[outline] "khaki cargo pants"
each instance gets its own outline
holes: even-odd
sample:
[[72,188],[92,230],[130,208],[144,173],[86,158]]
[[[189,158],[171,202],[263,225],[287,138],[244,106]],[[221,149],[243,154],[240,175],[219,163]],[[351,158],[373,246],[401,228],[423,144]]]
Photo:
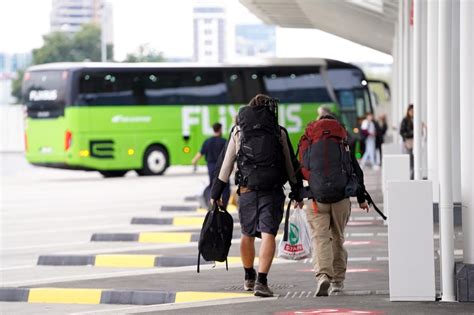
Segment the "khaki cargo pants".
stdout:
[[311,233],[313,252],[313,260],[315,272],[317,278],[323,274],[326,274],[330,280],[337,282],[344,281],[347,264],[347,252],[344,247],[345,236],[344,231],[350,216],[351,210],[351,205],[349,197],[338,202],[329,204],[317,203],[317,212],[311,203],[307,204],[306,211]]

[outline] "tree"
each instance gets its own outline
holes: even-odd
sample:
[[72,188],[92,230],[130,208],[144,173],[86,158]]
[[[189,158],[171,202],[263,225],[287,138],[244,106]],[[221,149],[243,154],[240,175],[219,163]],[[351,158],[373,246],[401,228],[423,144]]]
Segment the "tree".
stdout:
[[[93,61],[101,61],[101,32],[99,27],[94,24],[84,24],[79,32],[72,34],[61,32],[53,32],[43,36],[44,43],[42,47],[33,50],[33,64],[39,64],[57,62],[70,62]],[[19,102],[21,99],[21,86],[23,79],[24,71],[18,71],[17,77],[13,82],[12,94]],[[108,60],[113,60],[113,45],[107,45],[107,54]]]
[[161,62],[165,61],[162,52],[158,52],[158,51],[152,48],[150,48],[148,44],[143,44],[138,47],[137,53],[128,53],[125,59],[125,62]]
[[[101,32],[99,27],[94,24],[84,24],[79,32],[71,36],[70,34],[61,32],[54,32],[43,36],[44,42],[43,46],[41,48],[33,50],[33,60],[34,64],[39,64],[53,62],[69,62],[92,61],[101,61]],[[108,60],[113,60],[112,49],[112,45],[108,45],[107,52]]]
[[20,70],[18,71],[17,72],[17,76],[12,82],[12,88],[11,95],[16,98],[17,103],[21,102],[22,85],[24,73],[24,70]]

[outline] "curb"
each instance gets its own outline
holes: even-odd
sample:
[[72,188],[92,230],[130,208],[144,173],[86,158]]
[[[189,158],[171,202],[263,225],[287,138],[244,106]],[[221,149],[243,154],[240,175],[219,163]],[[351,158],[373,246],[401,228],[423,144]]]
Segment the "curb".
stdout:
[[49,303],[76,304],[117,304],[140,305],[148,305],[172,303],[181,303],[236,298],[251,297],[253,294],[245,293],[213,292],[180,291],[178,292],[156,291],[107,290],[109,289],[88,289],[54,288],[0,288],[0,301],[5,302]]
[[[105,242],[135,242],[144,243],[167,244],[183,244],[187,243],[198,242],[200,238],[200,232],[190,233],[192,232],[142,232],[140,233],[94,233],[91,237],[91,241],[96,242],[96,241]],[[240,230],[234,230],[233,239],[240,238]]]
[[[184,217],[164,218],[142,217],[135,217],[131,219],[131,224],[152,225],[159,225],[182,226],[202,226],[205,218],[203,217]],[[239,222],[238,216],[233,216],[234,222]]]
[[[128,254],[99,254],[97,255],[42,255],[38,258],[37,265],[44,266],[85,266],[106,267],[129,268],[143,268],[166,267],[178,267],[193,266],[197,265],[197,255],[177,256],[145,255],[137,254],[138,255]],[[233,256],[228,258],[228,264],[241,264],[241,257]],[[220,265],[226,264],[223,262],[205,261],[205,260],[201,258],[201,265],[215,264]],[[258,264],[258,256],[254,259]],[[275,261],[279,261],[282,259],[274,258]]]
[[[197,255],[181,256],[142,255],[124,254],[100,254],[98,255],[89,255],[85,256],[81,255],[42,255],[38,258],[37,265],[46,266],[85,266],[108,267],[141,268],[166,267],[174,267],[193,266],[197,264]],[[202,265],[207,264],[213,264],[214,262],[202,260]]]

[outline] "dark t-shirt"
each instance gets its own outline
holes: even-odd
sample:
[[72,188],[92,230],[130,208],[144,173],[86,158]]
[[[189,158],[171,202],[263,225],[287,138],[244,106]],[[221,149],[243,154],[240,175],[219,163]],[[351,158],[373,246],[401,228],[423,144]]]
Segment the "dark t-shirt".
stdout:
[[226,141],[224,138],[214,136],[212,137],[207,139],[203,144],[200,153],[205,156],[207,162],[217,162],[219,156],[223,148],[225,147]]

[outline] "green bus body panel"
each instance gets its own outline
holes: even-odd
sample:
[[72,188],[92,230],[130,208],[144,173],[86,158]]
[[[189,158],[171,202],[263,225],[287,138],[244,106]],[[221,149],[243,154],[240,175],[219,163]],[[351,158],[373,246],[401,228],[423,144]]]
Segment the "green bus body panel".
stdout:
[[[28,118],[26,131],[28,142],[27,160],[32,163],[51,163],[64,164],[69,167],[102,170],[129,170],[142,168],[144,154],[149,145],[158,144],[167,149],[170,159],[170,165],[190,165],[192,157],[199,151],[204,140],[212,135],[212,124],[219,121],[223,126],[224,136],[227,137],[239,109],[243,105],[184,105],[105,106],[66,107],[64,117],[53,119],[34,119]],[[322,103],[305,103],[301,104],[279,104],[279,123],[288,130],[292,143],[295,149],[307,123],[317,118],[317,109]],[[66,131],[72,132],[72,142],[68,152],[64,149]],[[333,112],[338,113],[337,105],[330,103],[325,103]]]

